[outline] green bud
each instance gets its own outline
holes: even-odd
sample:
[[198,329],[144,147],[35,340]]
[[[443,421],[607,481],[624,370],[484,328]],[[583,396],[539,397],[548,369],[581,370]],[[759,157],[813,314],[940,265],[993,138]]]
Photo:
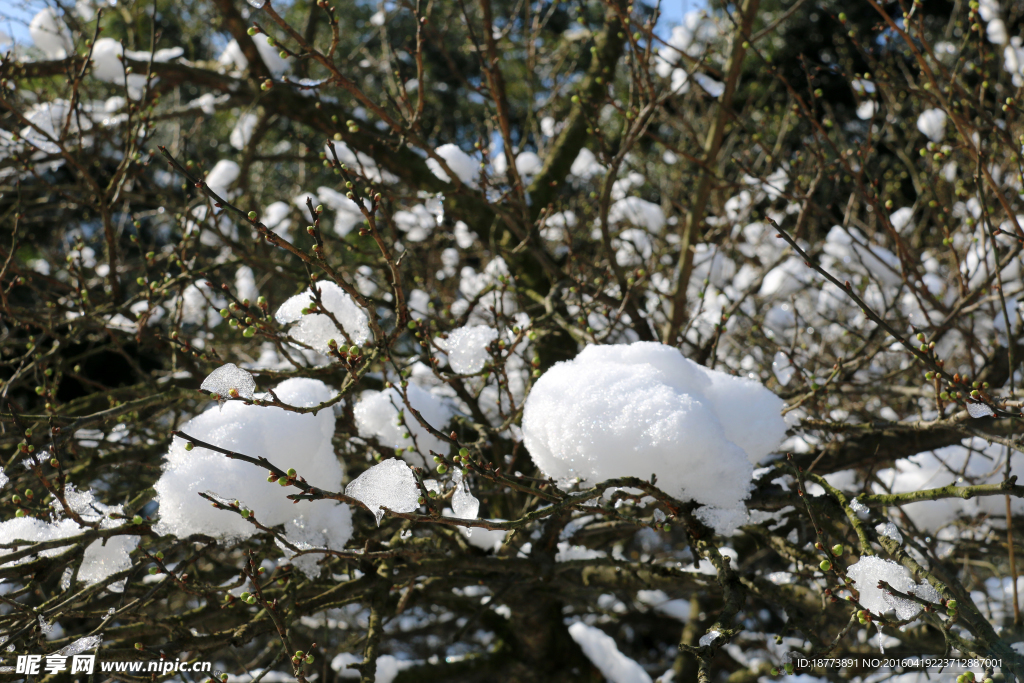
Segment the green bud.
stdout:
[[185,447],[185,451],[189,451],[193,450],[194,446],[194,444],[190,442],[186,442]]
[[250,36],[254,36],[257,34],[257,30],[255,27],[251,27],[247,30],[247,34]]
[[438,465],[436,469],[437,473],[440,474],[445,474],[447,471],[447,466],[442,463],[442,464]]
[[294,468],[291,468],[287,470],[287,475],[290,477],[294,477],[298,474]]
[[837,544],[832,547],[832,554],[836,556],[841,556],[845,550],[841,544]]
[[255,211],[252,211],[248,212],[248,217],[250,221],[255,221],[257,217],[257,215]]
[[140,525],[143,523],[143,519],[140,515],[135,515],[132,519],[132,524],[135,525]]
[[832,567],[830,560],[822,560],[819,565],[820,569],[824,572],[829,571]]

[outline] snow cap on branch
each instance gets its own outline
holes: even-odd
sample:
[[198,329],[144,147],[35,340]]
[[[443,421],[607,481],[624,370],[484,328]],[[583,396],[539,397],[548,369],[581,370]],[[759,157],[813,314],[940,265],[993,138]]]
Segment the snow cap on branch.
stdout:
[[535,462],[546,475],[563,481],[578,477],[592,484],[614,477],[631,476],[647,479],[656,473],[659,486],[671,495],[722,508],[737,508],[747,496],[753,466],[781,442],[787,428],[779,413],[784,402],[755,381],[710,370],[683,357],[675,348],[652,342],[641,342],[630,345],[588,346],[573,360],[557,364],[539,379],[526,401],[523,422],[524,442]]
[[[297,323],[289,330],[292,339],[308,345],[324,355],[330,351],[328,343],[333,338],[339,343],[347,341],[342,332],[328,314],[314,312],[302,312],[314,304],[315,296],[310,288],[290,298],[278,308],[275,317],[279,324]],[[326,281],[317,283],[323,306],[343,328],[353,343],[360,345],[371,339],[367,315],[340,286],[332,282]]]
[[[325,500],[292,502],[286,495],[299,492],[267,481],[267,469],[200,447],[188,451],[185,439],[175,438],[166,457],[163,474],[156,484],[160,520],[154,528],[157,533],[186,538],[196,533],[223,539],[248,538],[259,530],[237,512],[214,508],[198,494],[207,492],[223,502],[239,501],[240,507],[252,510],[259,522],[268,526],[290,523],[315,513],[319,520],[327,513],[318,507],[334,507],[337,503]],[[255,458],[263,457],[283,471],[293,469],[310,483],[323,489],[336,491],[340,489],[343,471],[331,442],[336,418],[332,410],[324,408],[315,415],[230,401],[221,407],[213,406],[184,425],[181,432],[202,441]],[[294,407],[312,407],[331,399],[334,392],[321,381],[294,377],[281,383],[273,391],[282,402]],[[332,548],[341,549],[352,533],[347,511],[335,515],[327,538]]]

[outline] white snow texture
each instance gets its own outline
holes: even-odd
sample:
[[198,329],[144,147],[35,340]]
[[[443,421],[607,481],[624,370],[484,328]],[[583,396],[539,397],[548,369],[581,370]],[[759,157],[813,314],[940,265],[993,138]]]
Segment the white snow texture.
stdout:
[[848,568],[848,573],[860,595],[859,602],[872,613],[880,615],[893,608],[900,620],[913,618],[921,609],[921,605],[916,602],[898,597],[878,588],[878,581],[885,581],[893,588],[903,593],[914,595],[935,603],[940,602],[940,596],[928,582],[916,583],[905,568],[893,561],[873,556],[864,556],[855,564]]
[[[301,313],[314,303],[314,296],[311,289],[307,290],[290,298],[279,307],[275,315],[277,322],[281,324],[297,323],[290,328],[290,338],[308,345],[325,356],[329,351],[328,343],[332,338],[340,345],[348,342],[342,332],[328,315],[321,313]],[[367,315],[341,287],[332,282],[321,282],[317,284],[323,305],[334,317],[354,344],[362,345],[371,338]]]
[[[130,554],[136,547],[141,537],[134,535],[120,535],[94,541],[87,546],[77,576],[79,581],[91,586],[131,566]],[[0,523],[0,543],[9,544],[17,540],[33,543],[72,537],[87,530],[71,519],[63,518],[63,507],[55,500],[52,504],[54,519],[48,522],[32,517],[15,518]],[[65,489],[65,499],[72,510],[88,522],[99,522],[102,530],[122,526],[124,519],[112,519],[111,515],[123,515],[123,505],[108,506],[96,500],[91,491],[78,492],[72,484],[66,484]],[[59,555],[66,551],[68,547],[58,547],[40,552],[40,556],[49,557]],[[31,560],[31,555],[15,562],[19,564]],[[0,552],[0,565],[4,564],[2,558],[6,552]],[[113,592],[118,592],[112,585],[107,588]]]
[[747,497],[753,466],[776,447],[785,436],[786,426],[779,413],[784,402],[757,382],[708,369],[683,357],[675,348],[653,342],[640,342],[630,345],[588,346],[573,360],[557,364],[538,380],[526,401],[522,425],[525,443],[535,462],[546,475],[561,480],[579,477],[592,484],[618,476],[658,477],[658,485],[674,496],[721,508],[738,508]]
[[[449,168],[457,175],[461,182],[472,188],[477,186],[475,178],[479,170],[479,163],[454,144],[445,144],[435,150],[436,155],[445,161]],[[446,182],[451,182],[451,180],[438,161],[430,157],[426,162],[428,167],[436,177]]]
[[[267,482],[267,470],[203,448],[185,449],[186,441],[175,438],[167,454],[163,474],[156,484],[160,520],[154,528],[157,533],[186,538],[196,533],[227,540],[246,539],[258,530],[236,512],[216,509],[197,495],[206,491],[227,502],[238,500],[243,507],[254,511],[257,520],[268,526],[285,524],[288,539],[298,545],[309,544],[342,549],[352,534],[349,506],[325,500],[292,502],[285,496],[298,490]],[[343,470],[331,443],[335,422],[333,410],[325,409],[315,414],[301,414],[274,407],[262,407],[231,400],[222,406],[213,406],[181,427],[184,434],[253,457],[264,457],[282,470],[293,468],[311,484],[332,491],[340,491]],[[313,407],[331,398],[334,392],[319,380],[295,378],[283,381],[274,389],[277,396],[289,406]]]
[[364,472],[346,487],[346,494],[366,504],[374,514],[378,527],[384,514],[383,508],[402,513],[412,512],[419,508],[418,500],[420,492],[411,469],[405,462],[392,458],[383,461]]
[[581,622],[577,622],[569,626],[570,635],[587,657],[611,683],[651,683],[652,679],[638,663],[620,652],[613,638],[594,626],[589,626]]
[[474,374],[480,371],[491,357],[487,350],[488,345],[498,337],[498,331],[486,325],[474,325],[461,327],[449,332],[447,339],[438,341],[438,345],[446,351],[451,369],[455,372],[461,374]]
[[[395,387],[382,392],[370,391],[364,392],[354,411],[356,423],[362,436],[375,438],[383,445],[391,448],[402,449],[416,448],[414,452],[405,451],[402,456],[412,465],[429,466],[428,456],[431,451],[444,455],[449,453],[449,444],[439,439],[425,429],[407,409],[400,394]],[[411,407],[419,412],[424,420],[436,429],[442,430],[452,417],[451,407],[439,397],[410,382],[407,388],[407,394]],[[404,417],[404,427],[400,422],[400,412]]]
[[204,380],[200,388],[224,398],[232,397],[230,392],[234,389],[238,397],[252,400],[255,394],[256,384],[251,374],[232,363],[228,363],[213,371]]

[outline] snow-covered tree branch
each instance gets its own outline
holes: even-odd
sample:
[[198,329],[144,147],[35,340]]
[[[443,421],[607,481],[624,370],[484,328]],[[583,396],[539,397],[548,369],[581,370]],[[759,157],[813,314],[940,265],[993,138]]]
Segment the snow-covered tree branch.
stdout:
[[[202,0],[18,2],[1,10],[0,171],[0,674],[43,682],[81,676],[71,658],[95,654],[95,680],[453,682],[678,682],[1016,680],[1024,675],[1019,566],[1022,519],[1024,147],[1018,92],[1024,84],[1023,5],[987,0],[965,4],[752,0],[688,11],[637,2]],[[957,661],[927,670],[907,664],[913,656]]]

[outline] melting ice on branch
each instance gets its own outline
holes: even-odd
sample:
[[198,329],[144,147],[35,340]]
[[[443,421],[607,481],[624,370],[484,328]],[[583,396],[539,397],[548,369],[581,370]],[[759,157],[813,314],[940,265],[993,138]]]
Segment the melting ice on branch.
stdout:
[[879,581],[884,581],[897,591],[922,598],[930,602],[938,603],[941,599],[937,591],[927,582],[916,583],[905,568],[893,561],[871,556],[864,556],[855,564],[848,568],[848,573],[860,595],[859,601],[867,610],[880,615],[893,608],[900,620],[910,619],[921,611],[921,605],[914,601],[898,597],[878,587]]
[[[232,363],[228,363],[215,370],[206,377],[200,388],[221,397],[236,396],[250,400],[254,398],[256,384],[251,374]],[[237,392],[232,395],[232,391]]]
[[401,460],[392,458],[372,467],[354,480],[346,488],[346,494],[364,503],[372,511],[379,526],[384,514],[384,508],[397,512],[414,512],[419,506],[418,500],[420,493],[415,478],[409,466]]

